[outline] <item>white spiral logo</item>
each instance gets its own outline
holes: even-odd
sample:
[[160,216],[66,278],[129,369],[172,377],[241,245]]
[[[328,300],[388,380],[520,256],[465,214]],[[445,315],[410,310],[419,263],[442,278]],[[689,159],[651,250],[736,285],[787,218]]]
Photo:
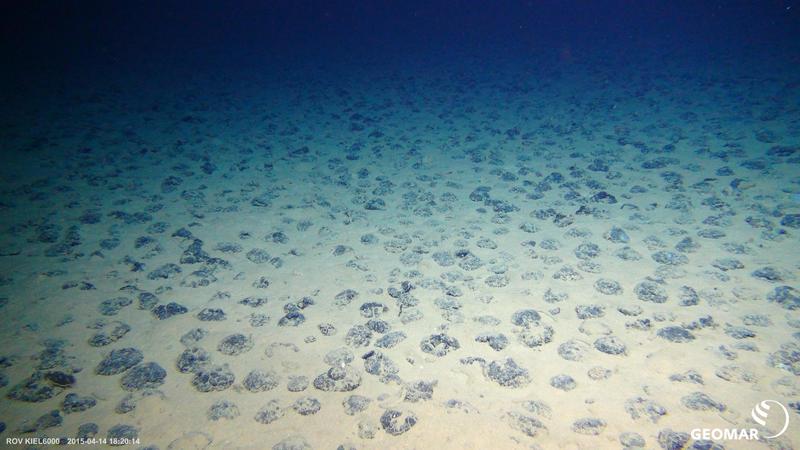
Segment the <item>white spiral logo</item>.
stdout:
[[772,436],[766,436],[767,439],[775,438],[783,434],[787,430],[789,423],[789,414],[787,409],[780,402],[773,400],[764,400],[759,403],[752,409],[751,414],[752,419],[761,426],[766,426],[766,419],[768,418],[770,407],[770,403],[774,403],[780,407],[784,414],[784,425],[780,432]]

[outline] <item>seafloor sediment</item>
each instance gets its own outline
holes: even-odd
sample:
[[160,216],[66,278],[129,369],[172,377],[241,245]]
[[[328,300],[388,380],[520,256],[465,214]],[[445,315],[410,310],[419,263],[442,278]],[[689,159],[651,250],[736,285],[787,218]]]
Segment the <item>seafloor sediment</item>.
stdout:
[[716,443],[727,448],[789,448],[800,445],[800,293],[797,289],[800,242],[800,115],[797,109],[800,87],[779,64],[760,80],[733,65],[703,74],[675,63],[624,72],[594,62],[563,61],[546,65],[506,62],[490,65],[385,70],[232,75],[209,72],[154,82],[135,78],[69,89],[29,103],[4,119],[3,151],[14,155],[3,167],[0,257],[0,437],[138,437],[141,448],[685,448],[712,448],[688,435],[693,428],[759,428],[749,415],[755,403],[772,398],[789,407],[790,430],[775,441]]

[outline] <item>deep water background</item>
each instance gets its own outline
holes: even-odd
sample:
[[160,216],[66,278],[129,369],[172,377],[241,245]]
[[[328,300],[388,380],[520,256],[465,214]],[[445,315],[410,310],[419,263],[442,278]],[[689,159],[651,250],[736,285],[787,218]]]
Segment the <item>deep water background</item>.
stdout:
[[731,1],[656,1],[650,0],[540,1],[342,1],[165,1],[69,1],[5,2],[2,14],[2,51],[7,64],[3,73],[8,82],[23,83],[34,80],[121,74],[159,62],[159,69],[190,67],[233,71],[268,67],[274,64],[349,65],[348,71],[378,64],[415,65],[422,56],[450,60],[455,64],[466,55],[489,61],[499,54],[521,59],[551,55],[554,63],[602,53],[617,57],[625,66],[658,53],[688,56],[711,63],[720,56],[739,55],[780,54],[787,64],[800,64],[800,6],[789,0]]

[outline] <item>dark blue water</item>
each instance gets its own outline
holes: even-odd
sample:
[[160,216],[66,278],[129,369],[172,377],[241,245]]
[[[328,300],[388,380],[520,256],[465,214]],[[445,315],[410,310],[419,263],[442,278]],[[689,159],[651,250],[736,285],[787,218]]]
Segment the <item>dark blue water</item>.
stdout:
[[187,64],[221,64],[226,71],[260,67],[279,58],[282,65],[298,64],[379,63],[414,64],[422,54],[456,63],[464,54],[486,59],[501,54],[522,61],[544,55],[581,59],[595,54],[623,56],[620,69],[658,54],[692,55],[710,64],[723,56],[778,54],[787,65],[797,64],[798,8],[790,1],[742,1],[615,1],[508,1],[493,3],[474,1],[431,2],[351,2],[347,1],[253,2],[126,2],[118,3],[78,1],[7,5],[3,14],[2,43],[8,70],[3,75],[24,79],[45,73],[67,75],[130,70],[153,61],[163,61],[166,68]]

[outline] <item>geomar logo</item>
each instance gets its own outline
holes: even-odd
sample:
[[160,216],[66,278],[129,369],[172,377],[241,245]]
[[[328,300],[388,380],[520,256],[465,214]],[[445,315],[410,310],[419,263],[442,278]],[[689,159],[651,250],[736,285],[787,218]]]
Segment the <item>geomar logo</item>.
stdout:
[[[763,400],[755,405],[751,411],[751,417],[758,424],[766,429],[768,427],[767,422],[769,421],[771,427],[781,425],[780,431],[773,435],[769,436],[762,436],[766,439],[773,439],[778,437],[785,433],[789,424],[789,413],[786,407],[778,401],[772,400]],[[697,440],[702,439],[706,440],[710,439],[717,440],[759,440],[759,430],[755,428],[696,428],[691,430],[690,434],[692,438]],[[771,408],[776,404],[779,408]],[[783,413],[781,417],[780,411]]]
[[765,436],[765,438],[770,439],[781,436],[787,429],[789,424],[789,413],[785,406],[774,400],[765,400],[755,405],[751,412],[752,419],[761,426],[766,426],[766,421],[770,415],[771,404],[777,405],[783,413],[783,426],[777,434],[770,436]]

